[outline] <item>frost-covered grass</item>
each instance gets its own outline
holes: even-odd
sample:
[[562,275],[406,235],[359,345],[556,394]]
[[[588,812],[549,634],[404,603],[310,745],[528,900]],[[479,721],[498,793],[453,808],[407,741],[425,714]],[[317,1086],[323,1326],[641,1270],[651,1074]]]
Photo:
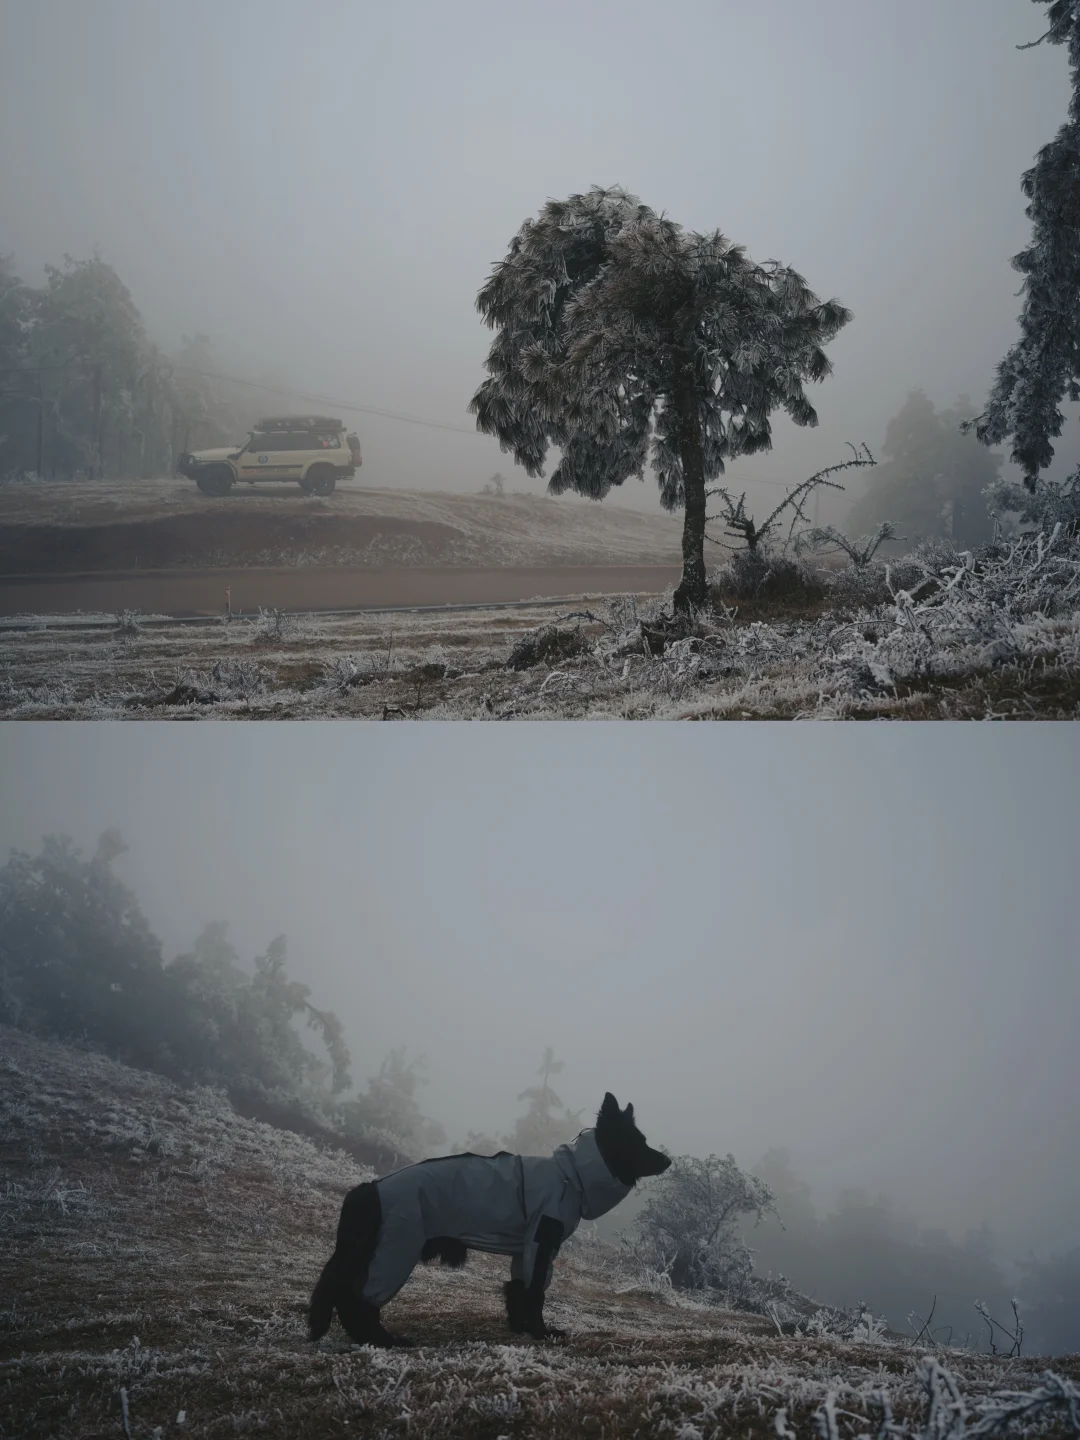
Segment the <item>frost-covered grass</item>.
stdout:
[[369,1173],[340,1154],[235,1115],[215,1091],[181,1089],[88,1052],[0,1030],[0,1435],[59,1439],[124,1433],[125,1412],[131,1437],[256,1433],[268,1436],[600,1436],[917,1436],[924,1440],[980,1435],[1077,1433],[1080,1357],[1059,1357],[1050,1376],[1035,1362],[950,1350],[921,1351],[874,1328],[847,1340],[808,1322],[798,1334],[780,1334],[773,1320],[690,1300],[625,1269],[617,1254],[586,1233],[560,1258],[547,1309],[571,1336],[557,1345],[509,1337],[498,1290],[506,1262],[474,1255],[462,1273],[420,1269],[386,1313],[387,1321],[419,1339],[416,1350],[386,1353],[350,1345],[337,1327],[315,1347],[305,1340],[303,1306],[332,1240],[341,1195]]
[[11,718],[320,718],[419,719],[1076,718],[1080,715],[1080,542],[1059,530],[970,555],[937,544],[896,563],[825,575],[819,591],[798,590],[791,602],[762,593],[729,605],[720,598],[688,626],[665,622],[671,598],[590,600],[561,607],[424,614],[311,617],[267,614],[252,623],[151,627],[123,615],[106,631],[38,622],[20,630],[0,624],[0,715]]

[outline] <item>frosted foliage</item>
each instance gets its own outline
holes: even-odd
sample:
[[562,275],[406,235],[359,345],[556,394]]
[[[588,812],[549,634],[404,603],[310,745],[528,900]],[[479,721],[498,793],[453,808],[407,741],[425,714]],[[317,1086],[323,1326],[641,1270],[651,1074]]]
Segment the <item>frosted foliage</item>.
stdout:
[[1080,7],[1072,0],[1055,0],[1048,8],[1050,27],[1042,39],[1067,46],[1073,90],[1066,119],[1053,140],[1039,150],[1035,165],[1024,173],[1021,183],[1032,228],[1030,244],[1013,258],[1011,265],[1023,275],[1023,307],[1019,319],[1021,335],[1000,363],[985,412],[974,422],[977,434],[987,445],[1013,439],[1012,457],[1023,469],[1027,486],[1034,487],[1038,473],[1048,467],[1055,453],[1051,440],[1062,433],[1061,400],[1080,401],[1080,367],[1077,362],[1076,337],[1080,323],[1080,27]]
[[552,494],[571,490],[598,499],[651,463],[666,509],[683,505],[687,436],[691,433],[707,480],[721,474],[726,458],[766,449],[771,444],[770,411],[782,407],[798,425],[817,423],[803,383],[823,379],[830,368],[821,348],[851,317],[836,301],[820,302],[796,272],[771,261],[758,265],[720,232],[694,233],[656,214],[622,189],[594,189],[547,205],[523,225],[477,298],[478,309],[496,333],[486,364],[489,374],[471,403],[480,429],[496,436],[530,475],[541,475],[549,444],[558,445],[562,457],[548,484]]
[[675,1288],[692,1290],[713,1289],[723,1292],[742,1291],[752,1267],[752,1257],[739,1237],[735,1224],[741,1215],[752,1214],[759,1220],[775,1210],[773,1193],[765,1183],[741,1171],[731,1154],[721,1159],[713,1155],[703,1159],[688,1156],[676,1157],[665,1175],[652,1184],[650,1197],[636,1220],[632,1251],[641,1262],[668,1276]]

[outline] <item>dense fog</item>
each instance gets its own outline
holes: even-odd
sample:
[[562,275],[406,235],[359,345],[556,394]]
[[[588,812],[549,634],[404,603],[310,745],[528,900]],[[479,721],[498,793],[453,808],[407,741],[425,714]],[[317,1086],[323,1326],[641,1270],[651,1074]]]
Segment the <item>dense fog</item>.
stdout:
[[[480,379],[489,338],[473,307],[477,290],[521,223],[550,197],[618,183],[690,229],[720,229],[760,260],[775,257],[799,270],[821,297],[836,296],[856,317],[830,348],[836,373],[812,394],[821,426],[812,432],[778,421],[773,452],[737,461],[730,478],[763,504],[781,485],[842,457],[847,439],[877,448],[910,389],[921,386],[939,409],[966,395],[980,406],[1017,325],[1016,276],[1007,262],[1029,239],[1018,178],[1066,114],[1067,58],[1059,46],[1016,51],[1039,34],[1040,15],[1013,0],[895,0],[867,7],[839,1],[776,10],[692,0],[675,7],[555,2],[538,7],[325,4],[314,13],[279,0],[252,8],[45,0],[6,9],[0,59],[0,191],[8,199],[0,225],[0,247],[26,285],[41,285],[44,265],[101,254],[129,288],[152,340],[174,358],[194,336],[210,337],[203,354],[229,375],[460,427],[460,433],[350,411],[365,443],[365,483],[476,490],[499,468],[517,490],[541,489],[473,430],[465,408]],[[654,482],[626,484],[613,502],[657,506]],[[856,475],[846,497],[822,496],[822,518],[839,518],[866,483]],[[248,391],[256,409],[276,409],[281,391]],[[1054,473],[1077,461],[1066,438]]]
[[[310,725],[299,738],[284,727],[30,727],[0,736],[0,844],[37,854],[43,835],[69,834],[89,858],[102,831],[115,826],[130,846],[110,867],[133,893],[167,960],[191,950],[207,922],[224,921],[241,970],[284,934],[289,977],[310,987],[312,1004],[340,1018],[357,1092],[399,1046],[405,1063],[422,1059],[414,1101],[432,1126],[415,1143],[439,1149],[512,1133],[547,1046],[564,1068],[547,1077],[565,1110],[590,1118],[607,1088],[634,1104],[648,1139],[674,1153],[733,1155],[745,1169],[764,1164],[790,1232],[767,1241],[763,1263],[790,1271],[801,1219],[853,1206],[868,1227],[902,1237],[935,1230],[1003,1264],[1066,1252],[1078,1244],[1077,979],[1072,898],[1077,772],[1071,731],[971,730],[733,731],[730,746],[703,730],[529,727],[513,735],[493,727],[368,732],[361,747],[346,727]],[[801,1268],[824,1295],[836,1269],[819,1234]]]

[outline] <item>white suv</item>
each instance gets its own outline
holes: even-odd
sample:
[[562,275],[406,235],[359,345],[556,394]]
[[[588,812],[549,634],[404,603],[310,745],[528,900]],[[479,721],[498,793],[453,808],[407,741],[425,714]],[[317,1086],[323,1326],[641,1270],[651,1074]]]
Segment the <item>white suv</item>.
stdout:
[[176,464],[179,472],[195,480],[201,492],[213,496],[227,495],[236,481],[295,480],[306,494],[326,495],[333,491],[339,478],[352,477],[362,463],[358,436],[347,432],[339,419],[317,416],[270,417],[259,422],[242,446],[213,448],[180,455]]

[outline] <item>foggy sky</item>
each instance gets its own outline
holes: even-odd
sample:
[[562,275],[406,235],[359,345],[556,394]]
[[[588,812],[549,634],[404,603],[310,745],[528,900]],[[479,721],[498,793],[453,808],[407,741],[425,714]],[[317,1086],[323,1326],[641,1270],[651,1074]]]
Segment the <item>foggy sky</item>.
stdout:
[[103,827],[119,825],[131,847],[115,868],[136,891],[169,957],[188,947],[205,920],[226,919],[245,962],[285,931],[292,972],[344,1020],[359,1082],[399,1043],[427,1056],[431,1082],[418,1099],[459,1144],[470,1130],[508,1129],[546,1044],[567,1064],[556,1085],[567,1104],[594,1112],[606,1088],[634,1104],[648,1138],[677,1152],[728,1153],[751,1167],[769,1146],[786,1145],[823,1206],[846,1184],[888,1192],[924,1222],[962,1235],[985,1218],[998,1233],[1002,1259],[1080,1244],[1080,1076],[1075,907],[1075,822],[1080,796],[1077,731],[1068,727],[895,727],[363,726],[289,726],[10,726],[0,731],[0,856],[13,845],[36,850],[43,833],[68,832],[89,848]]
[[[363,4],[350,0],[229,0],[33,0],[0,0],[0,243],[35,283],[45,262],[99,250],[129,284],[155,338],[170,346],[185,332],[208,331],[232,372],[463,425],[490,338],[472,307],[477,290],[523,220],[551,197],[617,182],[691,229],[721,229],[760,259],[777,258],[801,271],[821,297],[837,296],[856,316],[830,348],[836,374],[812,392],[822,425],[810,433],[777,416],[775,451],[739,462],[730,475],[763,501],[776,494],[755,479],[794,480],[843,457],[845,440],[880,445],[886,423],[918,384],[942,407],[966,391],[980,405],[1016,329],[1018,277],[1007,262],[1029,240],[1019,177],[1066,116],[1068,73],[1063,47],[1015,50],[1041,33],[1045,13],[1025,0],[780,0],[766,7],[733,0],[620,0]],[[490,440],[356,417],[366,446],[365,482],[475,489],[500,467],[516,489],[540,490]],[[658,507],[652,475],[612,499]],[[1054,474],[1080,455],[1070,424]]]

